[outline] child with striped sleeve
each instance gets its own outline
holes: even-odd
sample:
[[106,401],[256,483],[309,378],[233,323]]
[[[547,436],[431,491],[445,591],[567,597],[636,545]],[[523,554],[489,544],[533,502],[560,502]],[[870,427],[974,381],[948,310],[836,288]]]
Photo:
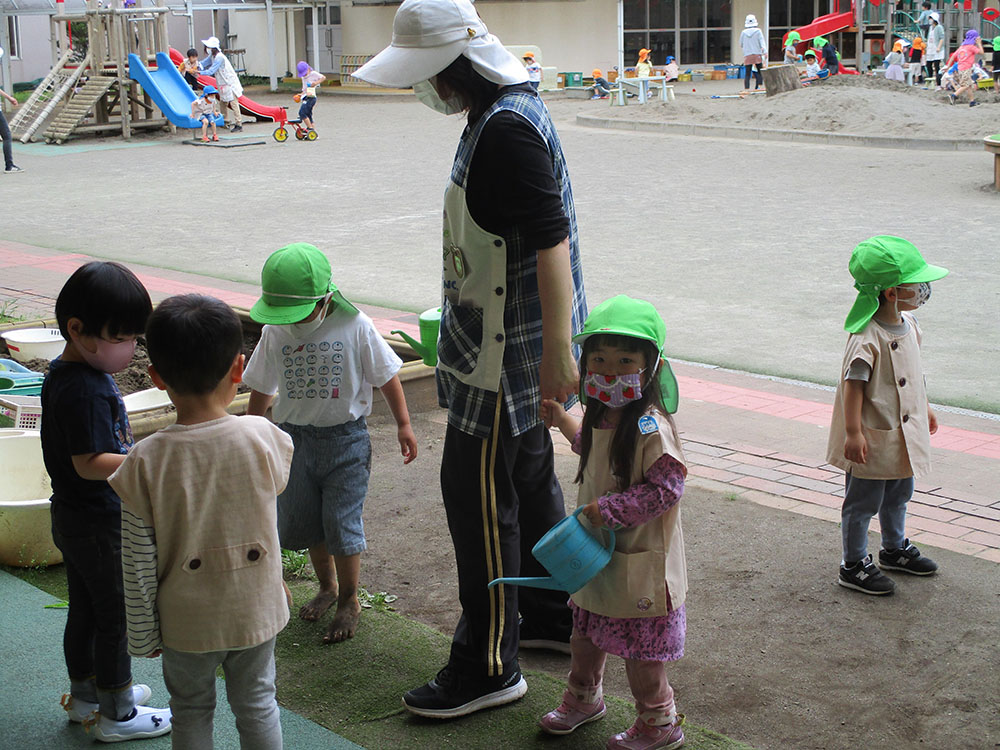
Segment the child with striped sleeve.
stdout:
[[138,443],[109,481],[122,500],[122,558],[130,654],[151,657],[162,654],[164,679],[171,696],[174,748],[211,748],[217,666],[222,667],[242,746],[281,750],[282,738],[275,692],[274,638],[290,619],[277,533],[276,498],[287,484],[293,448],[291,438],[264,418],[231,416],[226,411],[242,379],[244,360],[241,322],[231,308],[215,298],[185,294],[163,301],[149,318],[146,331],[152,381],[167,392],[177,411],[177,422]]

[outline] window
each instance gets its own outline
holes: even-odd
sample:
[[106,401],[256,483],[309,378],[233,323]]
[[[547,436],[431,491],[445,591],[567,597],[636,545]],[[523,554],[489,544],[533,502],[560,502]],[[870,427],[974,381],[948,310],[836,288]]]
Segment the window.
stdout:
[[[674,55],[682,66],[696,64],[729,62],[731,54],[731,3],[723,3],[716,0],[624,0],[625,44],[625,65],[632,66],[639,48],[646,47],[652,50],[652,63],[662,65],[667,55]],[[777,0],[785,3],[799,0]]]
[[10,48],[8,51],[11,59],[20,59],[20,53],[19,20],[17,16],[7,16],[9,44]]

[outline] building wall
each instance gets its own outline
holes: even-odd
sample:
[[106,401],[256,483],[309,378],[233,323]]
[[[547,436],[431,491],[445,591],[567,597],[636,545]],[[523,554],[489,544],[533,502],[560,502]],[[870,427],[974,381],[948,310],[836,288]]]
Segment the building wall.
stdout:
[[[596,67],[609,69],[617,65],[617,3],[612,0],[540,0],[536,2],[484,2],[477,5],[477,9],[490,31],[509,46],[536,46],[540,49],[539,62],[544,67],[554,66],[561,71],[589,71]],[[387,46],[391,39],[393,18],[398,6],[351,6],[343,4],[342,13],[344,54],[373,54]]]
[[[21,46],[19,59],[10,58],[9,62],[12,82],[3,82],[8,91],[13,83],[27,82],[44,77],[50,70],[52,63],[51,57],[50,24],[48,16],[31,15],[19,17],[20,37]],[[6,15],[2,22],[6,23]]]

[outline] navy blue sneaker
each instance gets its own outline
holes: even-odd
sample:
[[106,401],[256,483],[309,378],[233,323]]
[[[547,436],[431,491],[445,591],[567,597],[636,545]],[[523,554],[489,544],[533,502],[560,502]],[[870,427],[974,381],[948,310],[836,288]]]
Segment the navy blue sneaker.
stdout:
[[878,566],[883,569],[897,570],[915,575],[923,576],[932,575],[938,570],[938,566],[935,562],[921,554],[915,545],[911,544],[908,539],[904,539],[903,548],[894,550],[880,550]]

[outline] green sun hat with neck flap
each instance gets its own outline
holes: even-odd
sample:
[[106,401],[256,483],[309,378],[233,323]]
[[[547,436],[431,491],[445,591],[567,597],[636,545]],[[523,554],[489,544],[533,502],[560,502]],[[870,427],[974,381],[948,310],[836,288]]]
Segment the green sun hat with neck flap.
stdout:
[[936,281],[949,273],[945,268],[928,264],[914,245],[906,239],[888,235],[879,235],[863,241],[854,248],[849,263],[849,270],[855,281],[854,286],[858,291],[858,296],[845,321],[845,329],[853,334],[862,331],[878,309],[880,293],[886,289],[903,284]]
[[[602,334],[626,336],[652,342],[656,347],[660,357],[659,372],[659,383],[662,396],[662,407],[670,414],[677,412],[679,395],[677,382],[664,352],[666,337],[666,325],[654,306],[648,302],[623,295],[619,295],[601,303],[592,310],[585,321],[582,331],[573,337],[573,343],[583,346],[584,342],[593,335]],[[582,388],[579,396],[582,404],[587,402]]]
[[812,43],[814,47],[818,49],[822,49],[826,45],[828,41],[825,37],[819,36],[813,39]]
[[359,312],[357,308],[344,297],[332,282],[332,270],[328,259],[319,249],[309,243],[292,243],[272,253],[265,263],[261,273],[262,294],[250,311],[251,318],[256,322],[275,325],[285,325],[300,322],[312,312],[318,302],[329,296],[334,305]]

